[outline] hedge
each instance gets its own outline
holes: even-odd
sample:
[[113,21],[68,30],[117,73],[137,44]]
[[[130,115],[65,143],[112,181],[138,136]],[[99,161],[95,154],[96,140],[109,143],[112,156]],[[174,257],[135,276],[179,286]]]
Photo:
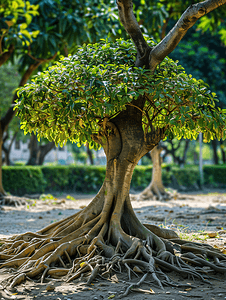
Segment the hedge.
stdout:
[[[104,180],[105,176],[105,166],[97,166],[71,165],[69,166],[3,166],[3,183],[4,189],[12,194],[17,195],[31,194],[38,193],[64,191],[88,193],[97,192]],[[176,180],[178,184],[190,188],[199,185],[199,172],[197,166],[188,166],[182,169],[175,166],[163,165],[162,174],[163,182],[165,186],[170,186],[172,183],[172,176]],[[204,166],[204,179],[206,185],[215,187],[217,186],[226,187],[226,165],[213,165],[209,166]],[[131,184],[131,188],[135,190],[142,190],[150,183],[152,171],[152,166],[137,166],[134,171]]]
[[46,187],[46,183],[42,170],[39,166],[4,166],[2,167],[3,171],[3,184],[5,191],[9,192],[14,195],[18,195],[20,196],[26,194],[42,193],[45,191]]
[[217,184],[226,185],[226,166],[225,164],[223,165],[208,165],[204,166],[204,183],[207,184],[215,185]]
[[46,190],[49,191],[59,191],[59,190],[63,191],[68,190],[66,191],[83,192],[90,192],[98,190],[101,186],[104,180],[105,176],[105,166],[75,166],[71,165],[69,166],[47,166],[41,167],[44,177],[47,183]]

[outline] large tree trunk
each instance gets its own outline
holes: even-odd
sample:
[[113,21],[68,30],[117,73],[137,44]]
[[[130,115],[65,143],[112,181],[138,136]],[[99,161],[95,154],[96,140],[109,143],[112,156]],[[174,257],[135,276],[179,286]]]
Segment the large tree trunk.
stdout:
[[[91,283],[98,273],[111,274],[111,268],[119,268],[124,267],[128,269],[129,275],[133,267],[142,269],[143,275],[139,283],[144,281],[148,274],[162,289],[161,277],[163,273],[158,267],[161,267],[176,271],[181,274],[186,274],[203,279],[201,275],[191,268],[179,257],[174,256],[173,243],[164,239],[169,238],[178,238],[174,232],[151,225],[144,225],[140,223],[132,208],[129,195],[130,185],[133,171],[140,158],[153,148],[163,137],[163,130],[152,131],[152,140],[147,144],[144,138],[141,120],[142,116],[139,110],[137,110],[138,105],[143,106],[142,97],[136,108],[130,106],[110,121],[106,120],[103,123],[103,130],[93,138],[101,143],[107,156],[106,176],[100,191],[87,207],[73,215],[50,225],[35,233],[30,232],[14,237],[0,247],[0,267],[17,267],[17,272],[9,278],[7,282],[11,288],[28,278],[41,277],[41,282],[44,282],[46,276],[54,278],[63,277],[68,282],[77,278],[83,273],[91,271],[87,283]],[[164,278],[168,285],[171,281],[164,273]],[[188,246],[188,251],[194,248]],[[13,249],[9,246],[13,243]]]
[[153,199],[153,195],[157,197],[157,199],[162,200],[166,198],[168,198],[168,194],[166,193],[162,180],[162,170],[161,166],[162,162],[161,153],[163,149],[161,145],[159,144],[159,145],[154,147],[152,151],[150,152],[153,164],[152,175],[152,179],[150,183],[146,189],[140,194],[139,193],[138,199],[141,200]]
[[[110,275],[112,270],[117,269],[121,272],[121,267],[127,267],[129,278],[134,267],[142,269],[142,277],[137,285],[142,284],[148,275],[161,289],[163,284],[175,286],[175,284],[163,271],[173,270],[181,274],[201,279],[207,282],[199,272],[201,266],[208,266],[219,272],[225,272],[225,267],[219,263],[220,259],[225,260],[226,256],[216,249],[176,239],[172,240],[166,240],[165,231],[150,226],[151,231],[141,224],[133,211],[129,196],[130,184],[134,168],[142,156],[153,149],[164,136],[165,128],[154,129],[151,125],[151,132],[144,133],[142,126],[142,110],[144,106],[145,96],[141,96],[129,105],[121,112],[109,121],[107,117],[103,119],[101,130],[93,138],[103,146],[107,158],[106,177],[102,187],[97,195],[86,208],[67,218],[51,224],[45,228],[35,233],[26,233],[12,238],[0,246],[0,267],[16,268],[16,272],[9,277],[7,283],[11,288],[29,278],[39,277],[43,283],[46,276],[54,278],[63,277],[68,282],[77,278],[83,273],[89,272],[88,284],[94,280],[98,273]],[[204,10],[202,6],[193,5],[170,34],[152,50],[147,45],[133,13],[133,4],[131,0],[117,0],[120,19],[136,45],[138,51],[136,66],[148,66],[152,72],[166,55],[173,50],[189,28],[194,24],[197,19],[215,7],[218,3]],[[206,256],[213,258],[216,264],[207,261]],[[127,289],[126,295],[135,285],[131,285]],[[172,238],[171,232],[167,230],[168,238]],[[197,269],[190,266],[193,261]],[[150,51],[152,56],[149,64],[149,57]],[[197,256],[191,252],[202,254]],[[180,257],[174,254],[180,252]],[[186,15],[194,17],[189,19]]]

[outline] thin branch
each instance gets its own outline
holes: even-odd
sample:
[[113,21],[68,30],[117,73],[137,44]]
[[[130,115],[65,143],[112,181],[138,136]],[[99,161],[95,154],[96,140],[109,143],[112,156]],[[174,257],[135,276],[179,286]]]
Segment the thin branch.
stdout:
[[154,47],[150,54],[150,63],[149,61],[150,70],[153,72],[158,64],[170,53],[174,50],[180,41],[191,27],[195,24],[198,19],[215,9],[225,4],[226,0],[206,0],[206,1],[190,5],[186,10],[176,24],[172,29],[159,44]]
[[57,52],[52,56],[51,57],[46,59],[42,58],[37,58],[33,56],[30,52],[30,48],[29,51],[27,54],[29,57],[38,62],[42,62],[41,63],[49,61],[56,58]]

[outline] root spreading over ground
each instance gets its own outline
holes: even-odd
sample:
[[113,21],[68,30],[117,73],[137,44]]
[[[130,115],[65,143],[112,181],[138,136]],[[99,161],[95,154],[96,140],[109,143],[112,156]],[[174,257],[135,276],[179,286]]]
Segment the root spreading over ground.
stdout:
[[[144,225],[139,222],[131,206],[129,196],[126,196],[123,205],[123,209],[118,209],[113,198],[108,202],[105,197],[110,197],[104,193],[103,187],[87,207],[75,214],[58,222],[54,223],[35,233],[30,232],[1,241],[0,252],[0,268],[7,268],[11,271],[7,279],[1,283],[4,287],[12,289],[17,285],[27,280],[35,280],[43,283],[53,280],[62,280],[69,282],[81,277],[85,277],[88,285],[98,277],[107,278],[115,272],[127,272],[130,281],[133,276],[137,277],[137,284],[127,287],[121,297],[127,295],[131,290],[135,290],[144,282],[152,282],[162,289],[166,286],[181,286],[170,279],[169,271],[175,271],[185,278],[185,276],[208,283],[209,273],[215,272],[226,273],[226,256],[216,249],[206,244],[193,243],[182,240],[171,230],[163,229],[153,225]],[[121,215],[116,212],[122,211]]]

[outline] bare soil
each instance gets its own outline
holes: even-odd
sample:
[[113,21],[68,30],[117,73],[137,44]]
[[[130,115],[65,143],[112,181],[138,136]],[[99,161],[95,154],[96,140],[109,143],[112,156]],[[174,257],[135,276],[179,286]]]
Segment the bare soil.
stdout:
[[[137,215],[142,222],[158,225],[175,230],[182,239],[197,241],[201,243],[207,243],[226,252],[226,190],[205,190],[205,191],[186,194],[175,194],[171,200],[167,201],[148,200],[144,201],[132,201],[133,207]],[[46,226],[52,222],[55,222],[72,214],[81,209],[89,203],[94,195],[87,195],[69,194],[76,200],[69,200],[66,193],[52,197],[46,197],[41,200],[31,199],[27,197],[25,200],[27,204],[16,207],[2,206],[0,209],[0,240],[16,234],[24,233],[29,231],[34,232]],[[0,300],[7,299],[35,299],[46,300],[47,298],[51,300],[61,300],[84,299],[89,300],[118,299],[120,292],[124,291],[129,285],[128,277],[126,273],[118,274],[112,274],[112,277],[105,280],[100,278],[87,287],[85,278],[68,283],[61,281],[53,281],[42,284],[32,281],[27,281],[16,288],[15,292],[10,292],[4,289],[0,286]],[[123,299],[143,300],[148,299],[154,300],[159,299],[164,300],[201,299],[210,300],[226,299],[226,278],[225,274],[212,274],[211,285],[197,280],[194,283],[192,279],[185,279],[172,272],[169,275],[175,282],[187,284],[189,286],[182,288],[165,287],[164,292],[150,282],[144,283],[138,291],[133,291]],[[0,282],[9,275],[10,270],[0,269]],[[140,279],[133,276],[132,280],[135,284]]]

